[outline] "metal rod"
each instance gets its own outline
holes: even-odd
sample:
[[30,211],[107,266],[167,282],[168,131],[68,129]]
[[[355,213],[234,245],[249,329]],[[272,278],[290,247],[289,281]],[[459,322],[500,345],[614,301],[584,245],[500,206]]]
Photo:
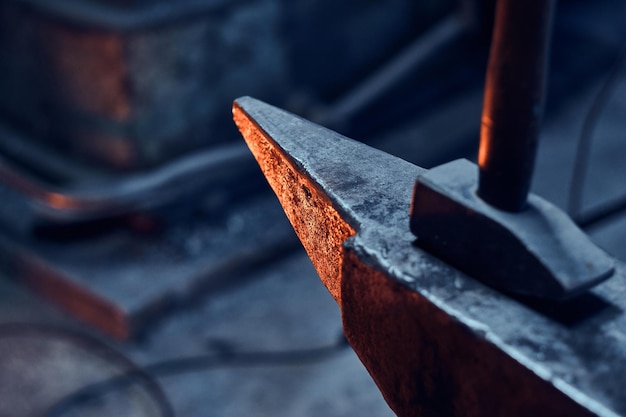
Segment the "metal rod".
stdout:
[[481,198],[496,208],[514,212],[522,210],[525,206],[532,178],[538,139],[539,127],[543,110],[545,84],[550,36],[555,0],[499,0],[496,7],[496,17],[488,68],[482,117],[479,156],[480,171],[478,193]]
[[245,145],[232,144],[183,156],[154,170],[127,177],[123,179],[112,178],[107,181],[101,178],[96,184],[87,182],[64,186],[58,186],[47,182],[30,174],[0,154],[0,184],[14,190],[27,200],[32,208],[32,213],[39,221],[50,222],[57,225],[99,220],[133,212],[143,211],[164,206],[182,195],[220,181],[225,172],[234,167],[241,172],[254,166]]
[[333,126],[339,125],[349,119],[369,105],[394,86],[402,79],[413,73],[426,63],[433,59],[434,55],[460,38],[470,29],[469,24],[456,15],[452,15],[436,24],[383,67],[377,71],[359,85],[337,101],[326,108],[316,118],[320,123]]

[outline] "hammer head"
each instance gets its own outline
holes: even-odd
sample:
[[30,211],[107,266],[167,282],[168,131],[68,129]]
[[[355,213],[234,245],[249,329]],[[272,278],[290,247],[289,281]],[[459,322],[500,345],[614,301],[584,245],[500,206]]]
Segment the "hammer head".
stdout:
[[411,230],[417,237],[418,245],[461,270],[493,287],[505,292],[541,298],[562,299],[574,296],[610,277],[614,269],[612,259],[590,241],[565,213],[547,201],[535,195],[530,195],[527,206],[522,212],[512,213],[500,210],[486,203],[476,194],[478,167],[466,160],[457,160],[432,169],[419,176],[416,183],[411,208]]

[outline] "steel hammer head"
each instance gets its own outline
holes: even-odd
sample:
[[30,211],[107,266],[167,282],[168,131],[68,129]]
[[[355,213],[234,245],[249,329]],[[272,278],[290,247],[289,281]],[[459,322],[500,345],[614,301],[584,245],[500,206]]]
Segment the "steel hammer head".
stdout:
[[513,213],[498,209],[482,200],[477,194],[478,167],[467,160],[458,160],[434,168],[419,176],[416,182],[411,209],[411,230],[417,237],[418,245],[463,271],[489,285],[505,292],[540,298],[563,299],[572,297],[610,277],[613,272],[613,260],[589,240],[567,215],[555,206],[538,196],[530,194],[525,210]]

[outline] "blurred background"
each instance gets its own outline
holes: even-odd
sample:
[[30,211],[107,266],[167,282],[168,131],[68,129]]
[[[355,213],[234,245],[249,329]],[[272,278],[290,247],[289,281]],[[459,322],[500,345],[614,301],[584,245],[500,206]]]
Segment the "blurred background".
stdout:
[[[320,281],[231,119],[231,102],[241,95],[251,95],[427,168],[462,156],[473,160],[477,149],[484,80],[495,0],[343,0],[337,1],[287,0],[0,0],[0,392],[0,416],[388,416],[393,415],[353,352],[341,341],[341,314]],[[546,110],[533,190],[568,211],[601,247],[620,259],[626,259],[626,163],[625,2],[617,0],[562,0],[558,5],[554,27]]]

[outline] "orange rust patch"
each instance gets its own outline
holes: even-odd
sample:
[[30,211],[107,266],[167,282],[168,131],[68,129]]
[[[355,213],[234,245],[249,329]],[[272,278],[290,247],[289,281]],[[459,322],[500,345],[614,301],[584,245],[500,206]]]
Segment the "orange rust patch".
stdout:
[[531,371],[454,319],[420,294],[392,279],[384,273],[364,263],[354,251],[346,249],[343,267],[342,293],[343,297],[342,314],[344,332],[348,341],[375,381],[392,410],[400,417],[435,416],[463,416],[470,417],[495,416],[524,417],[528,416],[591,417],[592,413],[582,407],[546,381],[542,381]]
[[277,196],[287,216],[310,258],[322,281],[339,305],[341,305],[341,272],[344,249],[342,244],[357,232],[344,221],[322,189],[299,171],[293,161],[283,150],[276,146],[273,140],[253,121],[248,116],[236,103],[233,107],[234,120],[272,188]]
[[128,120],[132,112],[128,89],[127,68],[125,56],[123,36],[117,34],[42,23],[40,27],[42,40],[45,44],[45,50],[50,51],[46,57],[53,68],[53,75],[59,93],[70,106],[122,121]]
[[30,260],[26,261],[22,260],[18,262],[19,268],[17,275],[23,283],[36,293],[56,303],[75,316],[120,340],[129,340],[132,330],[126,314],[110,303],[82,287],[60,276],[43,262]]

